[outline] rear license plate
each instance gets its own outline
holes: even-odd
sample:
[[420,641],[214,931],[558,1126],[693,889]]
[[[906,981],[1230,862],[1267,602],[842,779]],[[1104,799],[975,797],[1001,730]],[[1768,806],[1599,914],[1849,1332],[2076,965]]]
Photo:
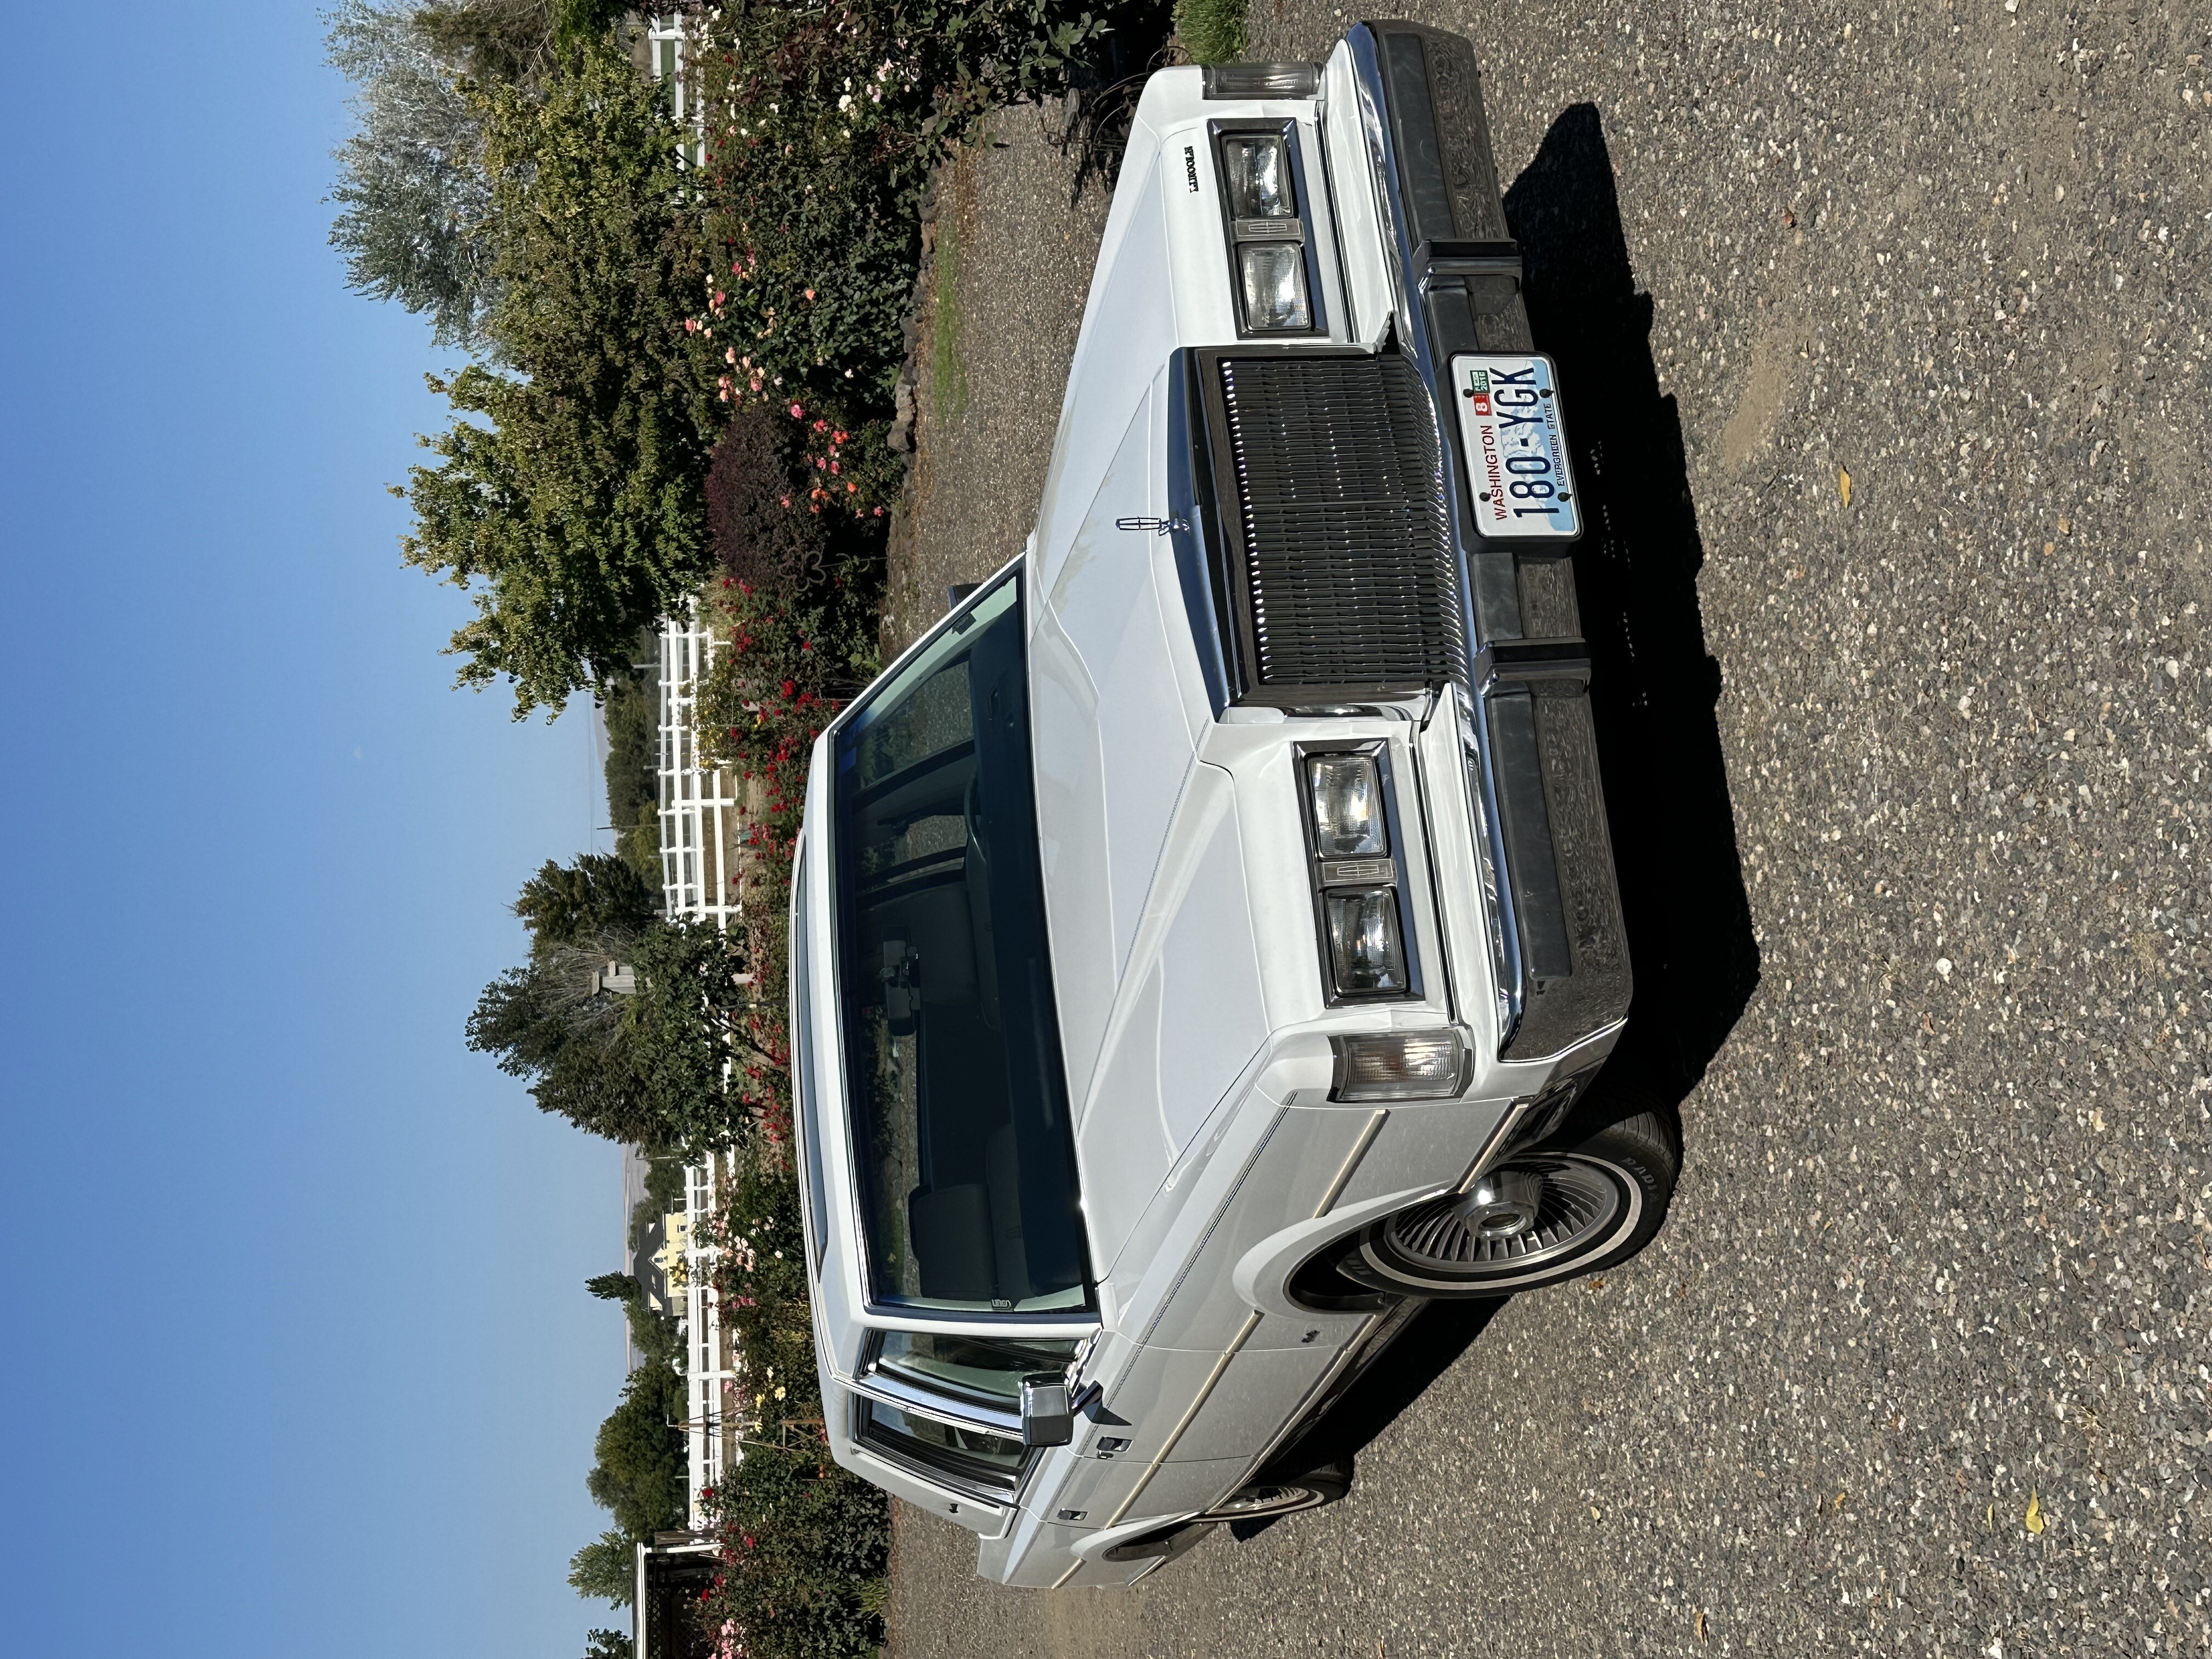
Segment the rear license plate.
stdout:
[[1582,527],[1564,432],[1553,362],[1541,355],[1462,355],[1450,359],[1450,380],[1465,451],[1477,531],[1490,540],[1569,540],[1579,536]]

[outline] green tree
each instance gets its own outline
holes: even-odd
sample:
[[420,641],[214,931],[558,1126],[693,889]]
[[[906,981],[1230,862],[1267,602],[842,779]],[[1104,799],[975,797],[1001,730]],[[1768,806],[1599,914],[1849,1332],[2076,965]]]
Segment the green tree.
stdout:
[[659,806],[659,715],[657,677],[650,672],[637,672],[608,687],[602,710],[610,746],[605,769],[610,825],[617,832],[617,855],[637,871],[648,887],[657,890],[663,878],[660,859]]
[[513,908],[532,933],[533,952],[640,933],[659,915],[659,900],[630,865],[614,856],[586,852],[565,866],[549,860],[526,882]]
[[552,0],[424,0],[407,9],[416,27],[438,47],[441,57],[459,71],[478,82],[533,85],[551,70],[557,24]]
[[596,1503],[611,1512],[617,1529],[632,1539],[643,1539],[659,1530],[680,1528],[687,1519],[685,1422],[688,1407],[684,1380],[665,1363],[642,1366],[625,1382],[621,1402],[603,1423],[595,1439],[595,1464],[586,1478],[587,1489]]
[[416,525],[402,543],[405,561],[471,592],[478,614],[452,637],[464,685],[511,681],[517,719],[538,708],[556,713],[574,690],[627,678],[636,631],[686,599],[707,572],[702,487],[714,438],[721,424],[709,341],[685,327],[687,306],[706,284],[706,258],[683,201],[675,125],[659,91],[609,40],[586,48],[537,95],[506,85],[477,97],[493,193],[487,223],[497,292],[485,325],[506,369],[472,364],[449,380],[431,380],[462,418],[426,443],[437,462],[412,469],[407,487]]
[[[781,1061],[750,1046],[751,986],[744,981],[746,960],[740,941],[706,923],[655,921],[634,936],[602,933],[589,942],[554,944],[487,986],[466,1027],[468,1046],[493,1056],[504,1072],[529,1082],[535,1103],[587,1131],[657,1151],[700,1151],[731,1144],[741,1126],[722,1072],[726,1059],[744,1069]],[[631,964],[638,979],[635,996],[593,994],[593,973],[612,960]]]
[[587,1633],[587,1646],[582,1659],[635,1659],[633,1644],[629,1637],[623,1632],[604,1629],[594,1629]]
[[494,1055],[503,1072],[528,1081],[538,1107],[610,1139],[653,1144],[658,1139],[637,1084],[622,1019],[623,998],[592,993],[592,974],[605,958],[566,945],[540,954],[488,985],[465,1028],[470,1048]]
[[[431,7],[378,5],[368,0],[345,0],[325,17],[327,59],[356,84],[356,130],[334,154],[341,173],[330,198],[341,208],[329,240],[345,257],[349,287],[429,317],[437,343],[474,349],[484,344],[483,323],[492,298],[491,185],[483,164],[482,121],[461,89],[456,58],[433,23]],[[437,8],[441,17],[465,9]]]
[[581,1597],[607,1601],[618,1607],[630,1605],[634,1598],[635,1572],[635,1541],[623,1532],[610,1530],[577,1551],[571,1559],[568,1582]]
[[725,1061],[734,1061],[740,1073],[781,1056],[763,1056],[750,1046],[745,1015],[753,1005],[751,986],[739,982],[749,964],[739,939],[706,922],[682,920],[655,924],[641,936],[632,955],[640,989],[624,1008],[625,1027],[641,1091],[665,1139],[659,1143],[698,1151],[730,1145],[740,1129],[723,1076]]
[[609,1273],[591,1277],[585,1281],[587,1291],[595,1297],[626,1302],[640,1294],[639,1282],[634,1276],[628,1273]]

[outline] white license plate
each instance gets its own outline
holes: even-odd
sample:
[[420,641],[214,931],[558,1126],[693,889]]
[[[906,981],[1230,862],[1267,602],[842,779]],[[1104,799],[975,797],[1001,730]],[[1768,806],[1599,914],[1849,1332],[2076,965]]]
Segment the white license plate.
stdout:
[[1476,528],[1486,539],[1567,540],[1578,536],[1582,529],[1552,361],[1542,355],[1462,355],[1450,359],[1450,380],[1465,451]]

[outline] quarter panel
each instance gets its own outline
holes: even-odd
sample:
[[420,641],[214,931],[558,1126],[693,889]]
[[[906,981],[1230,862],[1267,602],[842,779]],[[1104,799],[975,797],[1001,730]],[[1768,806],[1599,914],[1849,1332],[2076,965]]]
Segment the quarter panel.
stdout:
[[1150,1559],[1118,1562],[1079,1557],[1074,1552],[1075,1544],[1092,1535],[1091,1531],[1026,1517],[1002,1540],[985,1540],[978,1547],[978,1575],[1017,1588],[1117,1588],[1129,1583],[1156,1565]]
[[[1509,1100],[1480,1101],[1392,1105],[1386,1122],[1340,1198],[1337,1208],[1346,1208],[1387,1193],[1419,1187],[1448,1186],[1457,1183],[1510,1105]],[[1342,1112],[1340,1107],[1314,1107],[1316,1111]]]

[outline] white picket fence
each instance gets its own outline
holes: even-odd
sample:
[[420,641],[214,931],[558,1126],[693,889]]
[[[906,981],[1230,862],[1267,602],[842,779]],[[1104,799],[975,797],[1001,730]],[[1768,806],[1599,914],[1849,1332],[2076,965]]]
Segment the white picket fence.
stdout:
[[[717,642],[700,623],[695,606],[661,628],[659,660],[659,803],[664,911],[670,917],[708,921],[726,931],[741,915],[734,848],[739,829],[737,781],[699,762],[692,720],[697,687],[712,665]],[[726,1364],[718,1300],[711,1282],[717,1250],[705,1225],[716,1204],[719,1159],[710,1157],[686,1169],[687,1227],[682,1315],[685,1325],[690,1523],[702,1525],[700,1492],[716,1485],[725,1468],[724,1387],[737,1376]]]

